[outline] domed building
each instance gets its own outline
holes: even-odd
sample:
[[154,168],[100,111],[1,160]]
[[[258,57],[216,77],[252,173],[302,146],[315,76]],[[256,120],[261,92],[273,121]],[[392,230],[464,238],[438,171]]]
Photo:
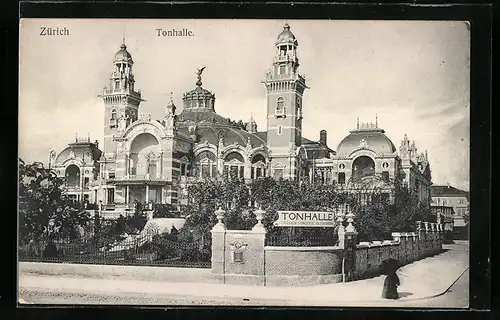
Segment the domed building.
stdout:
[[179,114],[173,99],[166,103],[164,117],[160,120],[153,120],[149,114],[140,114],[141,92],[135,90],[132,55],[127,51],[127,46],[123,43],[114,58],[108,85],[103,91],[105,129],[102,151],[97,149],[97,144],[86,144],[92,155],[92,162],[84,165],[80,160],[80,151],[76,151],[72,159],[64,149],[53,164],[60,174],[66,174],[68,164],[73,163],[90,175],[86,193],[94,203],[102,203],[104,212],[115,216],[132,211],[135,201],[150,203],[167,203],[177,208],[189,184],[200,179],[217,177],[240,178],[247,180],[269,177],[334,184],[342,187],[351,182],[355,183],[376,177],[389,182],[400,176],[426,200],[430,181],[430,170],[426,155],[417,155],[415,146],[404,139],[399,152],[378,124],[360,124],[343,139],[335,150],[328,147],[326,130],[320,130],[319,140],[302,137],[303,106],[302,99],[307,86],[305,77],[299,73],[298,41],[286,23],[274,43],[276,50],[271,66],[262,82],[266,90],[267,106],[267,123],[264,130],[258,131],[257,123],[252,118],[246,123],[233,121],[216,113],[216,94],[203,87],[202,76],[205,68],[199,69],[194,87],[182,96],[182,110]]
[[49,154],[48,164],[49,168],[59,176],[66,178],[65,192],[71,201],[79,202],[90,201],[92,195],[90,187],[91,183],[97,181],[99,177],[99,166],[98,162],[102,153],[99,149],[97,141],[91,142],[89,137],[86,138],[76,137],[75,142],[71,143],[57,154],[53,149]]

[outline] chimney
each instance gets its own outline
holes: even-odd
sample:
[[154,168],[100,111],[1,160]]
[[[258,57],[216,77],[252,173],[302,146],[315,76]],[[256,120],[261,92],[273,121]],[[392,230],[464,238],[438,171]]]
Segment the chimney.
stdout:
[[327,144],[327,131],[325,130],[321,130],[320,133],[320,143],[326,146]]

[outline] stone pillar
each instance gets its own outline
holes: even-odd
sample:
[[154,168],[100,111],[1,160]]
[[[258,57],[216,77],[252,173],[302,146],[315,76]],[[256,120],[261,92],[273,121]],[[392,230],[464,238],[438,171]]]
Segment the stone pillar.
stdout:
[[244,180],[251,179],[251,157],[249,156],[247,157],[245,157],[244,172],[244,177],[242,178],[246,179]]
[[146,191],[145,196],[145,202],[148,203],[149,199],[149,187],[146,183],[145,190],[146,188],[145,193]]
[[212,243],[211,272],[213,273],[222,275],[222,282],[224,282],[224,278],[225,260],[225,242],[226,230],[225,226],[223,222],[225,211],[219,208],[215,213],[219,222],[213,227],[211,231],[212,237]]
[[344,225],[343,227],[344,218],[344,214],[342,210],[341,213],[340,211],[337,218],[338,228],[338,235],[339,247],[342,249],[346,248],[345,247],[345,233],[346,233]]
[[348,224],[345,230],[344,253],[344,281],[349,281],[353,280],[353,277],[356,271],[356,252],[357,232],[353,225],[354,219],[354,214],[350,211],[346,216]]

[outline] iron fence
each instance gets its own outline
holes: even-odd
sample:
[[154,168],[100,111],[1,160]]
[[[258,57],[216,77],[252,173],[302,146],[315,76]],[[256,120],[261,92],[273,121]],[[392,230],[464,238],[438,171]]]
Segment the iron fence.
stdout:
[[302,247],[329,246],[335,246],[338,242],[338,236],[334,228],[305,228],[283,227],[272,230],[266,237],[266,246],[279,246]]
[[156,233],[146,233],[144,234],[132,235],[125,238],[109,238],[92,236],[88,238],[69,241],[46,241],[32,242],[19,246],[18,251],[19,261],[28,262],[49,262],[115,265],[133,265],[175,267],[187,267],[210,268],[211,250],[207,245],[207,241],[178,241],[174,235],[160,235]]

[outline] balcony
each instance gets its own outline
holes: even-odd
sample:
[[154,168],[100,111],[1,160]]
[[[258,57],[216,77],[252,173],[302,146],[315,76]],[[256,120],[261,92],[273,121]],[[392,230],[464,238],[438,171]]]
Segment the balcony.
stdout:
[[127,185],[134,184],[138,184],[161,185],[165,185],[170,183],[170,182],[163,178],[157,175],[154,175],[146,174],[144,175],[128,175],[121,177],[116,177],[108,180],[110,183],[115,184]]
[[179,181],[181,184],[186,183],[194,183],[200,180],[200,178],[199,177],[187,176],[180,176],[180,181]]
[[80,186],[76,186],[72,185],[74,186],[64,186],[64,191],[67,192],[85,192],[90,191],[89,185],[85,185],[83,188]]

